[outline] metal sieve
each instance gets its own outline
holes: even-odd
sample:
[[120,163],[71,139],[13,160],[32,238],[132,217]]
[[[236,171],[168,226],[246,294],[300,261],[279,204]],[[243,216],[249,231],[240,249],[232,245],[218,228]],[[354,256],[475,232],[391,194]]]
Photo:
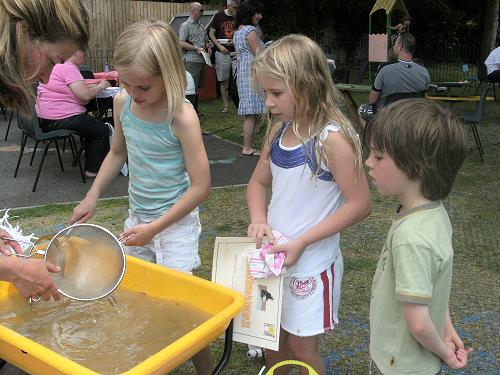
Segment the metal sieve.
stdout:
[[117,239],[109,230],[97,225],[84,223],[86,224],[77,224],[64,228],[51,238],[45,250],[41,250],[42,246],[40,242],[34,243],[29,255],[17,254],[12,255],[28,258],[36,254],[44,255],[45,260],[61,267],[61,271],[52,275],[54,281],[57,285],[60,293],[69,298],[82,301],[89,301],[99,299],[110,295],[118,286],[124,275],[126,266],[124,250],[122,245],[128,238]]
[[109,295],[117,288],[123,277],[126,267],[125,256],[122,244],[109,230],[97,225],[84,223],[72,225],[59,231],[50,241],[45,251],[44,259],[61,267],[61,272],[53,274],[54,282],[58,285],[60,293],[70,298],[83,301],[87,301],[99,299]]

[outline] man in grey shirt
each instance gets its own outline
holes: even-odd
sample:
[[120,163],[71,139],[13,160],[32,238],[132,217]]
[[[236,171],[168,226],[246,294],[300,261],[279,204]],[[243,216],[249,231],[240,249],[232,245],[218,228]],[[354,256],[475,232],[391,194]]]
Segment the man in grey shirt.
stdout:
[[[426,91],[430,82],[430,75],[426,68],[418,64],[413,61],[413,55],[416,45],[416,41],[414,36],[408,33],[401,33],[395,41],[392,50],[396,57],[396,61],[383,67],[379,72],[376,77],[368,97],[369,105],[376,105],[376,110],[379,110],[385,106],[387,97],[396,93],[422,93]],[[360,114],[363,113],[362,108],[367,105],[365,104],[360,107]],[[363,115],[363,119],[367,120]]]
[[208,48],[209,55],[211,52],[212,44],[209,42],[207,33],[203,24],[199,21],[203,13],[203,9],[201,4],[197,2],[190,3],[190,17],[180,26],[179,33],[179,39],[180,45],[184,52],[184,59],[186,70],[190,72],[195,82],[196,89],[202,88],[204,80],[205,62],[201,52]]

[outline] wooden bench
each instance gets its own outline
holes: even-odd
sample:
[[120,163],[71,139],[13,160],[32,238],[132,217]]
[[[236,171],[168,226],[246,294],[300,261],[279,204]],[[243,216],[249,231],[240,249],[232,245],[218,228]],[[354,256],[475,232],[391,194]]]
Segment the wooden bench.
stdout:
[[[480,97],[479,95],[469,96],[456,96],[426,95],[426,99],[438,101],[449,102],[453,103],[460,102],[478,102],[480,101]],[[484,99],[487,101],[493,101],[496,99],[492,96],[488,96]]]

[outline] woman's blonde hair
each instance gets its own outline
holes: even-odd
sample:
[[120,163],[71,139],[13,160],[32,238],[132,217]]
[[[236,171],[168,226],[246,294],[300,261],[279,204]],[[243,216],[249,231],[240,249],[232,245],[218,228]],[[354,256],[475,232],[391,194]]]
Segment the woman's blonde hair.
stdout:
[[115,48],[114,57],[114,64],[117,69],[127,69],[134,65],[140,69],[145,75],[152,76],[161,75],[164,83],[167,100],[167,109],[169,118],[172,118],[180,106],[184,101],[186,86],[186,75],[180,47],[177,36],[171,27],[163,21],[154,21],[150,20],[135,23],[126,28],[119,37]]
[[55,43],[59,41],[71,40],[83,48],[88,44],[88,28],[89,20],[88,11],[84,4],[83,0],[0,0],[0,104],[26,114],[30,113],[34,96],[29,79],[23,72],[24,60],[23,52],[25,47],[22,42],[22,38],[25,33],[36,43],[44,42]]
[[[274,42],[268,47],[258,53],[252,63],[252,77],[254,86],[258,88],[257,75],[266,77],[284,82],[294,101],[294,115],[291,128],[306,150],[307,157],[311,159],[315,167],[313,172],[317,177],[321,163],[327,161],[325,146],[320,138],[320,134],[328,122],[332,122],[338,125],[342,134],[352,146],[355,156],[354,163],[357,173],[362,172],[361,147],[359,139],[350,122],[341,110],[343,101],[340,93],[334,86],[325,55],[317,44],[306,36],[290,34]],[[269,149],[283,124],[276,121],[268,112],[268,120],[269,124],[266,135],[265,148]],[[310,139],[313,143],[311,148],[315,155],[308,155],[306,144]],[[308,133],[303,135],[306,128]]]

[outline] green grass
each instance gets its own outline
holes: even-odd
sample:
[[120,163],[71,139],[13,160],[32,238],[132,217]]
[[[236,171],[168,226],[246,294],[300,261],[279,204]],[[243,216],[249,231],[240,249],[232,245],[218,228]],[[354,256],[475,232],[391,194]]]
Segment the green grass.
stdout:
[[[485,148],[485,162],[481,163],[469,130],[471,152],[457,179],[452,192],[444,203],[448,210],[454,231],[454,274],[450,304],[451,313],[457,329],[468,345],[474,348],[469,367],[463,372],[446,372],[456,374],[498,374],[498,302],[500,298],[499,277],[500,169],[497,164],[500,159],[500,104],[488,102],[485,120],[479,128]],[[342,233],[342,246],[345,265],[340,313],[340,325],[331,333],[323,336],[321,340],[321,352],[328,362],[330,374],[368,374],[368,321],[371,281],[379,254],[397,204],[393,199],[382,197],[372,188],[373,211],[370,217]],[[215,189],[200,208],[203,229],[200,245],[202,265],[194,274],[210,279],[215,236],[245,236],[248,220],[244,186],[235,188]],[[52,233],[65,223],[70,216],[73,205],[51,205],[38,208],[12,211],[16,221],[28,232],[34,231],[39,235]],[[202,118],[202,129],[207,132],[219,130],[235,125],[233,129],[223,130],[217,134],[240,144],[241,120],[232,107],[229,114],[221,114],[222,104],[218,101],[200,103],[200,110],[208,115]],[[108,228],[116,234],[120,233],[127,211],[127,201],[123,199],[100,201],[97,213],[92,221]],[[257,374],[263,364],[263,360],[250,360],[246,358],[246,346],[235,342],[230,362],[223,374]],[[172,373],[179,375],[194,374],[191,364],[185,364]],[[223,346],[222,339],[211,346],[215,358],[220,358]],[[457,109],[472,109],[473,105],[458,104]],[[359,103],[367,98],[362,96],[355,96]],[[261,136],[257,136],[256,143],[261,142]]]

